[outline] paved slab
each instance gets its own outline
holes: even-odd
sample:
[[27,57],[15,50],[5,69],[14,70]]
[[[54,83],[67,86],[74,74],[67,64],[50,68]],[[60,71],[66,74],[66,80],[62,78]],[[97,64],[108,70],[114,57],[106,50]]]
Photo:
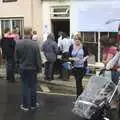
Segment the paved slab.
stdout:
[[41,90],[44,92],[45,92],[49,93],[50,91],[50,90],[47,85],[40,85]]

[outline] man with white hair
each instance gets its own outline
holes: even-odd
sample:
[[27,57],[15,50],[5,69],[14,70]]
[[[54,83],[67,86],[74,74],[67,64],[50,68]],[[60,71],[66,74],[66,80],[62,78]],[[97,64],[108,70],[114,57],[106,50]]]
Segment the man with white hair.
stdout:
[[53,80],[53,67],[57,57],[58,49],[56,41],[55,43],[55,38],[53,34],[51,33],[50,33],[47,38],[47,41],[44,42],[42,46],[42,51],[43,51],[45,56],[47,60],[45,64],[45,80]]

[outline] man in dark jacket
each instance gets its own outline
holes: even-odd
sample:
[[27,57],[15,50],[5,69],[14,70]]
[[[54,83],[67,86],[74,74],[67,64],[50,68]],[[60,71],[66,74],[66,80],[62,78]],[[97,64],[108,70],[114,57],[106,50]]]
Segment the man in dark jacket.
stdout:
[[8,28],[6,28],[5,31],[3,38],[2,37],[1,42],[2,54],[6,61],[6,72],[7,78],[5,78],[9,81],[7,82],[14,82],[15,81],[14,74],[15,70],[14,72],[15,68],[15,44],[16,44],[14,39],[15,38],[11,37],[10,33],[10,29]]
[[24,33],[24,39],[20,41],[17,41],[16,44],[16,58],[17,62],[19,65],[20,69],[20,73],[22,81],[22,105],[20,106],[22,110],[27,111],[30,109],[34,109],[38,106],[36,106],[37,97],[36,92],[37,76],[37,72],[41,72],[41,58],[38,44],[34,41],[31,38],[31,34],[32,30],[29,28],[25,28]]
[[46,57],[47,61],[45,64],[45,79],[48,80],[52,80],[53,78],[53,67],[57,57],[58,50],[57,43],[55,41],[54,35],[51,33],[50,33],[47,38],[47,41],[44,42],[42,48],[43,51]]

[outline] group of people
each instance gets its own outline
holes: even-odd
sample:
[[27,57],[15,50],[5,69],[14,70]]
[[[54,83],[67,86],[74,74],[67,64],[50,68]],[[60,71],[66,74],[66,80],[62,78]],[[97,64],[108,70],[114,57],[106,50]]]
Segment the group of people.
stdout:
[[54,79],[54,73],[53,75],[54,69],[54,63],[55,63],[57,59],[57,54],[58,56],[61,52],[62,58],[62,62],[61,67],[63,67],[62,64],[69,61],[69,58],[72,58],[73,66],[73,73],[75,77],[76,81],[77,95],[78,97],[80,95],[83,89],[82,84],[82,78],[84,77],[86,69],[85,68],[87,65],[88,52],[86,48],[83,46],[82,42],[81,37],[79,34],[75,35],[74,40],[69,39],[66,34],[62,33],[60,34],[62,35],[60,40],[58,44],[55,40],[55,37],[53,33],[51,33],[47,36],[47,40],[42,43],[42,45],[38,44],[39,39],[35,30],[33,33],[31,28],[25,28],[24,31],[24,35],[23,39],[20,39],[17,33],[11,33],[9,28],[8,30],[8,27],[5,31],[0,43],[2,51],[2,56],[4,57],[6,65],[6,78],[8,82],[15,82],[15,77],[14,75],[17,67],[17,70],[19,67],[19,72],[21,77],[22,93],[22,103],[20,107],[23,110],[27,111],[30,109],[34,109],[38,106],[36,106],[37,100],[36,90],[37,78],[37,73],[43,72],[42,71],[42,62],[43,56],[46,60],[44,64],[45,70],[44,74],[45,76],[45,80],[50,80]]
[[[30,109],[35,109],[37,106],[37,97],[36,93],[37,77],[37,73],[43,72],[42,71],[43,57],[46,59],[44,65],[45,70],[44,73],[44,79],[49,81],[54,79],[54,74],[55,62],[59,63],[59,69],[60,77],[64,78],[63,74],[64,72],[64,63],[72,62],[72,74],[74,75],[76,82],[76,91],[77,97],[81,94],[83,90],[82,81],[87,69],[87,61],[89,57],[89,53],[88,48],[84,46],[82,42],[81,35],[80,33],[77,33],[71,40],[65,33],[61,32],[59,33],[58,44],[55,40],[55,37],[53,33],[51,33],[47,36],[47,40],[43,42],[43,43],[39,45],[38,42],[39,42],[39,38],[36,31],[32,32],[32,28],[25,28],[24,31],[24,38],[20,40],[18,34],[12,33],[11,33],[9,29],[6,29],[3,38],[2,38],[0,43],[2,50],[3,57],[5,58],[6,62],[6,78],[9,82],[13,82],[15,81],[14,72],[15,74],[16,65],[18,69],[19,67],[19,72],[21,76],[22,92],[22,103],[20,107],[23,110],[27,111]],[[113,82],[114,81],[116,82],[120,75],[120,53],[118,49],[118,47],[114,46],[113,41],[115,42],[115,40],[109,38],[104,38],[101,41],[104,46],[106,46],[103,52],[102,62],[106,65],[106,69],[112,69]],[[59,59],[57,58],[58,54],[59,55],[63,56]]]
[[42,63],[39,46],[37,42],[37,37],[36,32],[33,33],[31,28],[25,28],[24,31],[24,35],[23,39],[19,39],[18,34],[16,35],[13,33],[11,33],[9,28],[8,27],[5,31],[0,43],[2,51],[2,56],[4,57],[6,65],[6,77],[7,81],[11,83],[15,82],[15,77],[14,75],[17,67],[17,70],[19,67],[19,73],[21,77],[22,99],[22,103],[20,106],[21,109],[25,111],[27,111],[30,109],[36,109],[37,105],[37,97],[36,93],[37,83],[37,73],[42,71]]
[[[55,41],[55,38],[53,34],[49,34],[47,38],[47,41],[44,42],[42,46],[42,50],[44,53],[46,57],[47,61],[45,64],[45,80],[50,80],[54,79],[53,72],[54,72],[53,70],[55,62],[57,61],[57,62],[60,67],[59,66],[59,71],[61,79],[64,79],[63,73],[65,72],[64,69],[64,63],[71,62],[73,63],[72,68],[73,66],[72,73],[75,77],[76,81],[76,85],[77,97],[81,94],[83,90],[82,83],[82,79],[84,76],[86,72],[87,62],[88,56],[88,52],[87,48],[83,45],[82,41],[81,36],[80,34],[76,34],[72,40],[70,39],[69,38],[65,33],[62,32],[58,35],[60,35],[58,39],[58,45]],[[57,59],[57,55],[61,55],[61,58]],[[70,71],[67,68],[68,72]]]

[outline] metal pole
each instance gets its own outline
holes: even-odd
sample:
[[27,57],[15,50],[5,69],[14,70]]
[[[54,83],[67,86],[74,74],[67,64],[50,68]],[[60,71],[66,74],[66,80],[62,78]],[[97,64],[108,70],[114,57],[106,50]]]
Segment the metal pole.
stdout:
[[94,41],[96,44],[96,32],[94,32]]
[[100,46],[101,48],[100,41],[100,32],[98,32],[98,62],[100,62],[100,51],[101,53]]
[[85,36],[83,31],[83,42],[85,42],[85,38],[84,40]]
[[108,31],[108,39],[110,37],[110,33]]

